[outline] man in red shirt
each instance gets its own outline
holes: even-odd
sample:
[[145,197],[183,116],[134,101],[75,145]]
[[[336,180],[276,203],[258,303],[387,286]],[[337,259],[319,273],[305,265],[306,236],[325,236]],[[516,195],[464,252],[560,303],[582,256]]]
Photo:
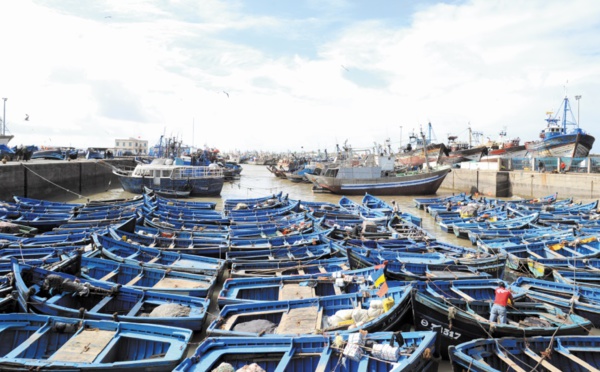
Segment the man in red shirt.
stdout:
[[495,298],[494,303],[492,307],[489,322],[495,322],[498,318],[498,322],[502,324],[506,324],[506,308],[509,298],[512,302],[513,297],[511,292],[505,288],[504,282],[500,282],[498,287],[495,291]]

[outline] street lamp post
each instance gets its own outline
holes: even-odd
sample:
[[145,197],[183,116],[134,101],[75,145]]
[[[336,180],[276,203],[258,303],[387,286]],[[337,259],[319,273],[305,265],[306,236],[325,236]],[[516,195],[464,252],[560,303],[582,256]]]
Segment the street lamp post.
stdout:
[[3,117],[2,122],[3,120],[2,131],[2,135],[5,135],[6,121],[6,104],[7,98],[2,98],[4,102],[3,103]]
[[575,98],[577,102],[578,109],[577,114],[577,127],[579,127],[580,115],[580,99],[583,97],[580,95],[576,95]]

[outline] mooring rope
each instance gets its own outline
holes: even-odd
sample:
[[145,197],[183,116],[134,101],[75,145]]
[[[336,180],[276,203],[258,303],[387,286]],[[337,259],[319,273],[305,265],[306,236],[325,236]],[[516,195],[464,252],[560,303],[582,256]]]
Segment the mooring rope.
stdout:
[[43,180],[65,191],[75,195],[79,198],[86,198],[86,196],[77,193],[64,187],[53,182],[45,177],[34,171],[33,170],[22,163],[21,164],[22,166],[29,171]]

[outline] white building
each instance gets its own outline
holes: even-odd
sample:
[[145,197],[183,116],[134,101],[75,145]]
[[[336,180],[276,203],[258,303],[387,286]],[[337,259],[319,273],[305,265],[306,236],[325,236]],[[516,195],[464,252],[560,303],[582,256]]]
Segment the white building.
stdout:
[[127,139],[115,139],[115,144],[114,153],[116,156],[133,155],[148,155],[148,140],[137,139],[131,137]]

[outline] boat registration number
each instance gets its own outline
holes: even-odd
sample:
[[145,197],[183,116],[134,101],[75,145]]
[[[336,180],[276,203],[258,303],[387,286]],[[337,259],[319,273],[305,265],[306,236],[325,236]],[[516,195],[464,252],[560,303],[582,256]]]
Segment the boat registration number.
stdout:
[[444,336],[448,338],[456,340],[460,338],[461,337],[461,333],[453,331],[441,325],[433,323],[431,323],[426,319],[421,319],[421,325],[426,328],[428,328],[432,330],[435,330],[438,326],[440,329],[440,333]]

